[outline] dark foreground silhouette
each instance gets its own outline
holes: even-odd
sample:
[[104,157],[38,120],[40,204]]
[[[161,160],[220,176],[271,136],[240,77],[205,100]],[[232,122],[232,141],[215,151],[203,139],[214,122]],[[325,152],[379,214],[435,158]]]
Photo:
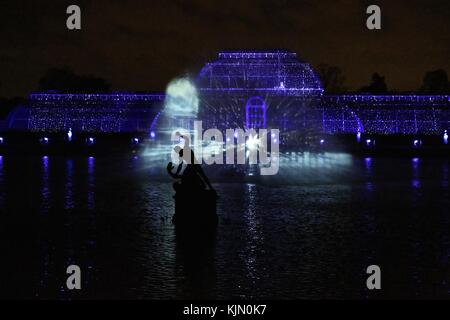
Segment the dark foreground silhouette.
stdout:
[[175,166],[170,162],[167,166],[168,174],[176,180],[173,185],[176,192],[174,196],[175,204],[175,213],[171,221],[175,226],[176,261],[183,280],[180,289],[180,297],[187,299],[206,299],[211,298],[211,292],[216,292],[216,273],[214,261],[218,218],[216,212],[216,205],[217,195],[208,178],[195,158],[194,152],[189,147],[189,142],[186,137],[183,149],[178,146],[174,149],[179,157],[179,163],[174,173]]
[[183,148],[176,146],[174,149],[179,156],[179,163],[175,173],[171,171],[176,167],[170,161],[167,166],[167,170],[170,176],[177,180],[173,185],[176,192],[174,197],[175,201],[175,212],[172,221],[177,227],[182,227],[187,230],[201,230],[203,234],[211,228],[208,228],[217,224],[217,217],[216,208],[217,194],[203,170],[201,166],[196,159],[194,153],[190,148],[188,138],[180,135],[186,141]]

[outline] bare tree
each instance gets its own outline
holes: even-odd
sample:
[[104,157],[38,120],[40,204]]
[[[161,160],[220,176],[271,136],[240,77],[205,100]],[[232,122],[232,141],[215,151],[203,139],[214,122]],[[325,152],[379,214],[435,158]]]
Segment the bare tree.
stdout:
[[320,77],[323,85],[323,87],[326,92],[335,93],[344,92],[348,90],[344,85],[346,79],[342,72],[340,68],[336,66],[332,66],[325,64],[320,64],[317,69],[319,77]]

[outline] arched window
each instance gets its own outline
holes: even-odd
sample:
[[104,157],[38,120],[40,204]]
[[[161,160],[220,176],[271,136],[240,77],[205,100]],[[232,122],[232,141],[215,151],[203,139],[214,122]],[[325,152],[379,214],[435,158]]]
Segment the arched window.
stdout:
[[249,129],[253,128],[257,129],[266,127],[266,105],[264,100],[260,97],[252,97],[247,100],[246,107],[246,127]]

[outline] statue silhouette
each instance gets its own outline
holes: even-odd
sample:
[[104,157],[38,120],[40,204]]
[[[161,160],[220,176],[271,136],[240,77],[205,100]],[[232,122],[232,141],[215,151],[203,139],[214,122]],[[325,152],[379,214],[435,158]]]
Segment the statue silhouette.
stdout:
[[177,135],[184,139],[184,147],[177,146],[173,149],[179,155],[179,163],[175,173],[171,171],[175,168],[172,162],[168,163],[167,168],[168,174],[173,178],[177,180],[173,185],[175,192],[175,214],[172,221],[176,224],[205,227],[205,224],[217,224],[216,206],[217,194],[196,158],[194,153],[189,146],[189,137],[183,136],[177,132]]

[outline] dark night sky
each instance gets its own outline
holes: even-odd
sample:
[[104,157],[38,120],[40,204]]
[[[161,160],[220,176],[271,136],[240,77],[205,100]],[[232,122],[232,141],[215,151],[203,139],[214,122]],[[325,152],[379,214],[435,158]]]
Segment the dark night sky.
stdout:
[[[352,90],[368,83],[370,76],[375,70],[385,76],[389,89],[414,90],[420,86],[425,72],[439,68],[450,70],[450,0],[408,0],[374,1],[326,0],[288,1],[284,0],[238,1],[158,0],[128,1],[106,0],[85,1],[71,0],[8,1],[2,0],[0,4],[0,96],[24,95],[37,89],[38,80],[48,67],[67,66],[80,74],[91,74],[103,77],[112,83],[114,90],[147,91],[161,91],[170,79],[186,73],[194,74],[205,61],[214,59],[217,52],[223,49],[259,49],[286,48],[297,52],[300,57],[316,66],[322,62],[341,67],[347,79],[346,85]],[[379,4],[382,10],[382,31],[368,31],[365,26],[365,10],[368,4]],[[82,31],[68,31],[66,27],[66,6],[77,3],[82,9]]]

